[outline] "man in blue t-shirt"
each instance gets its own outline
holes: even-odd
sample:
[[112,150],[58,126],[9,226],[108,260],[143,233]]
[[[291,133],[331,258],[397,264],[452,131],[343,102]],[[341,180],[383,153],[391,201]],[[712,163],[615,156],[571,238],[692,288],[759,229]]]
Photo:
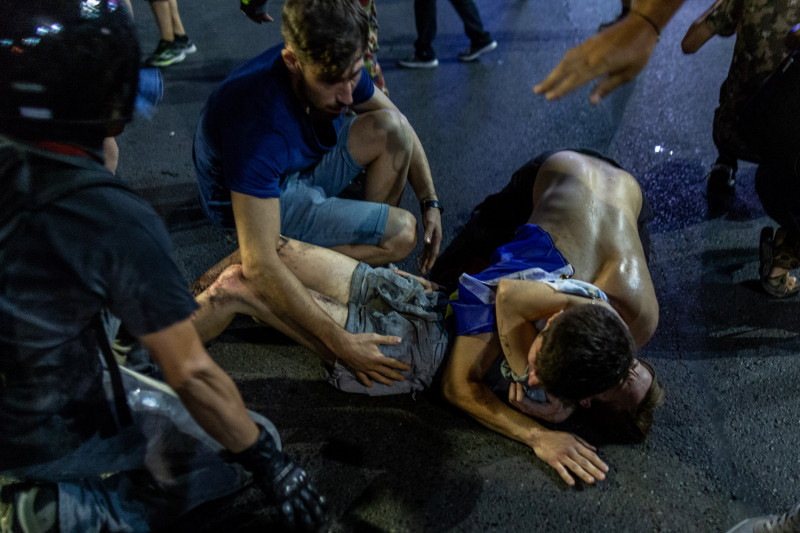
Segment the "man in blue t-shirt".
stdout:
[[[378,344],[395,344],[396,339],[349,334],[329,318],[312,299],[302,282],[282,261],[280,249],[287,238],[327,247],[374,266],[404,259],[417,244],[417,224],[414,215],[397,207],[407,181],[421,203],[425,247],[418,261],[420,271],[425,274],[435,263],[442,237],[441,211],[426,156],[417,136],[406,119],[381,91],[376,91],[362,64],[369,22],[362,9],[350,0],[289,0],[284,4],[282,32],[286,43],[266,51],[232,73],[212,94],[202,115],[194,140],[194,159],[203,209],[217,228],[236,232],[240,249],[217,267],[241,261],[245,276],[270,309],[286,327],[309,339],[315,351],[328,363],[341,362],[363,377],[362,382],[399,380],[403,364],[380,355]],[[364,173],[364,201],[337,197],[353,180]],[[206,276],[212,281],[222,269],[214,267]]]

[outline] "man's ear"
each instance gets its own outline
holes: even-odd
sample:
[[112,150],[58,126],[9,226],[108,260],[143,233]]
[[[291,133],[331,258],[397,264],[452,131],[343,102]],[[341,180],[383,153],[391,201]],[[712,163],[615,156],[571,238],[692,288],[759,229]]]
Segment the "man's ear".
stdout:
[[300,65],[296,56],[292,50],[288,48],[284,48],[281,52],[282,57],[289,71],[294,74],[300,74]]
[[564,309],[561,309],[550,317],[547,321],[546,323],[546,327],[548,327],[554,319],[564,312]]

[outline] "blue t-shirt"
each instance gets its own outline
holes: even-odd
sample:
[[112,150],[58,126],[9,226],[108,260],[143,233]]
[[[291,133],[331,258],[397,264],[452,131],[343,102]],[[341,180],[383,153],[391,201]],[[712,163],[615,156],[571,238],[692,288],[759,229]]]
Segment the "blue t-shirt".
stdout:
[[[334,146],[343,122],[343,114],[331,121],[314,121],[306,112],[306,106],[293,91],[288,70],[281,56],[284,44],[271,48],[238,68],[212,93],[202,114],[195,139],[194,158],[201,198],[206,212],[217,226],[228,228],[234,227],[230,203],[230,190],[260,198],[279,198],[281,183],[286,176],[313,166]],[[352,95],[354,104],[364,103],[374,95],[374,84],[363,68],[362,75]]]

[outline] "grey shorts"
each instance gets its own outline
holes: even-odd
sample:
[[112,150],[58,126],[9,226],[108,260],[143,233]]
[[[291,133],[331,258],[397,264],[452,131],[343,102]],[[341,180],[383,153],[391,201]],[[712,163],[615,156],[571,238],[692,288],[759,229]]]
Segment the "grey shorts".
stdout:
[[449,335],[442,315],[447,298],[441,293],[426,294],[420,282],[396,274],[389,268],[376,268],[360,263],[355,269],[351,285],[346,330],[351,333],[371,333],[399,336],[403,341],[397,345],[382,345],[381,352],[386,356],[411,365],[411,370],[402,372],[406,380],[389,386],[374,382],[371,388],[363,386],[350,371],[338,364],[331,372],[328,379],[333,386],[343,391],[362,393],[375,396],[405,393],[429,387],[448,350]]
[[335,147],[330,151],[312,168],[287,176],[282,185],[280,193],[281,233],[290,238],[328,248],[348,244],[361,244],[378,245],[382,240],[388,218],[389,205],[336,197],[364,170],[353,158],[348,149],[349,131],[354,119],[348,116],[343,124]]

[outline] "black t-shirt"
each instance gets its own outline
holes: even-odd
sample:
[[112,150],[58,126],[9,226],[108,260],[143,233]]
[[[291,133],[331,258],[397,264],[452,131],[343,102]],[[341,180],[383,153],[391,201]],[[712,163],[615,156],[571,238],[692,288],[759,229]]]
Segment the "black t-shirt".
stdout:
[[[88,187],[53,202],[25,220],[3,247],[3,263],[0,267],[0,381],[0,469],[52,459],[72,449],[108,422],[109,408],[102,391],[102,372],[95,326],[98,314],[105,308],[122,320],[129,332],[136,336],[156,332],[189,317],[197,307],[174,261],[170,241],[162,220],[147,203],[124,189],[107,186]],[[32,164],[32,172],[45,172],[53,166]],[[95,172],[104,170],[98,162]]]

